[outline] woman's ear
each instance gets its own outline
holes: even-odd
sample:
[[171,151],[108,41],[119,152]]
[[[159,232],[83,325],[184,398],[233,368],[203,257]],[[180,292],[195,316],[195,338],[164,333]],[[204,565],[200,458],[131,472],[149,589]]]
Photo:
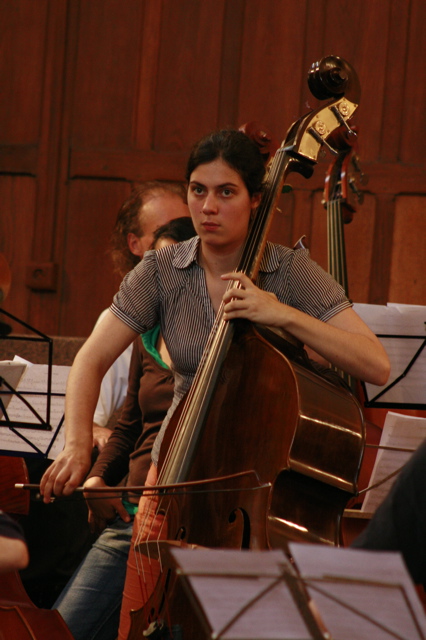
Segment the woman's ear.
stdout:
[[251,205],[252,209],[256,209],[259,205],[262,197],[262,193],[256,193],[258,194],[254,194],[251,198]]
[[255,193],[251,198],[251,206],[252,210],[257,208],[259,206],[260,202],[262,199],[262,194],[260,193]]

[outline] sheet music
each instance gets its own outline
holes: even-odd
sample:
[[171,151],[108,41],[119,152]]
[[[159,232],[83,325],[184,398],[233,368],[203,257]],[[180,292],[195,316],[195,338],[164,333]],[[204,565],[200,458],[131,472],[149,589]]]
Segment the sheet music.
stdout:
[[[416,591],[400,554],[396,552],[383,552],[348,549],[305,543],[290,543],[290,552],[300,575],[330,637],[336,640],[426,640],[426,617]],[[297,575],[282,551],[250,551],[206,549],[175,549],[170,552],[177,561],[177,573],[191,585],[191,598],[207,623],[211,637],[235,640],[284,640],[297,638],[301,640],[312,637],[302,617],[302,612],[291,596],[287,575]],[[272,590],[256,601],[256,595],[263,595],[262,590],[273,584]],[[234,618],[237,613],[241,614],[234,623]]]
[[[259,638],[263,640],[310,640],[312,636],[305,623],[284,580],[280,580],[281,568],[284,564],[289,565],[289,571],[294,573],[283,553],[279,551],[256,551],[214,550],[198,549],[193,551],[183,550],[173,550],[172,554],[178,561],[194,592],[212,631],[224,640],[251,640]],[[237,617],[226,631],[220,633],[234,617]],[[271,590],[262,595],[271,586]]]
[[[426,307],[418,305],[408,305],[393,303],[385,305],[372,305],[355,303],[353,308],[375,334],[379,334],[407,336],[420,336],[420,339],[410,338],[379,338],[387,352],[391,363],[391,371],[389,379],[385,387],[379,387],[375,385],[365,384],[368,400],[372,400],[402,374],[426,338]],[[406,404],[426,404],[426,347],[421,353],[406,376],[379,398],[378,402],[391,404],[395,403]]]
[[[397,447],[416,450],[426,438],[426,418],[409,416],[389,411],[386,416],[380,442],[382,446]],[[379,449],[369,484],[373,485],[404,465],[411,456],[413,452],[391,451]],[[368,513],[373,513],[385,498],[396,478],[396,476],[380,486],[366,493],[361,510]]]
[[[0,378],[2,378],[15,390],[27,366],[24,362],[20,362],[7,360],[0,361]],[[0,394],[0,398],[5,408],[7,408],[12,396],[8,393]],[[8,387],[4,384],[0,383],[0,391],[9,391]],[[0,418],[4,415],[0,409],[0,411]]]
[[[424,640],[426,633],[426,619],[424,611],[401,556],[398,552],[382,552],[340,548],[298,543],[290,543],[290,549],[303,578],[307,581],[308,591],[315,602],[332,637],[339,640],[391,640],[399,637],[403,640]],[[380,626],[376,626],[373,621],[377,622]]]
[[[53,430],[46,430],[34,428],[16,429],[17,433],[10,430],[4,422],[0,426],[0,451],[44,455],[48,453],[48,459],[55,459],[64,446],[64,436],[63,419],[65,399],[65,389],[70,367],[53,365],[52,370],[52,393],[58,393],[64,395],[51,395],[50,424]],[[17,389],[38,413],[43,420],[47,420],[47,411],[48,365],[39,365],[27,363],[27,368],[21,379]],[[13,422],[23,422],[31,424],[41,424],[34,415],[17,396],[13,396],[7,409],[8,419]],[[44,395],[25,395],[27,391],[38,392]],[[25,362],[20,357],[15,357],[14,361]]]

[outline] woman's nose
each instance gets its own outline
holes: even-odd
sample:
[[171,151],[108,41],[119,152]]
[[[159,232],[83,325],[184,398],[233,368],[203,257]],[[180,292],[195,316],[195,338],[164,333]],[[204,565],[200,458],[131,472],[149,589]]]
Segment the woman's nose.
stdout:
[[208,193],[204,201],[202,209],[203,213],[208,214],[213,214],[217,213],[217,201],[214,193]]

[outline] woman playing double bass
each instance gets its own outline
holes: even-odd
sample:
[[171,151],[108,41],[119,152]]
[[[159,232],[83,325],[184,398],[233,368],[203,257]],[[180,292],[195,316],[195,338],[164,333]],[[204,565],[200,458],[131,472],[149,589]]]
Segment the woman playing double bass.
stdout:
[[[90,465],[92,418],[101,379],[115,358],[138,334],[149,330],[158,322],[172,360],[175,379],[175,397],[153,450],[153,462],[148,480],[150,484],[156,484],[158,456],[162,437],[172,414],[191,385],[218,309],[223,299],[225,321],[241,318],[257,323],[284,329],[332,364],[356,377],[377,385],[385,384],[389,373],[388,359],[379,341],[355,313],[340,286],[310,259],[306,250],[294,251],[278,245],[267,244],[255,285],[243,274],[235,272],[250,225],[262,196],[262,183],[265,171],[262,157],[256,145],[240,131],[224,130],[206,136],[193,149],[187,165],[188,205],[198,236],[182,244],[156,252],[148,252],[138,266],[125,278],[105,320],[95,330],[77,356],[69,377],[66,411],[66,447],[42,479],[41,489],[47,502],[52,493],[69,495],[82,480]],[[127,613],[123,612],[121,637],[126,637]],[[143,497],[136,526],[142,522],[145,501]],[[240,284],[227,290],[229,279]]]

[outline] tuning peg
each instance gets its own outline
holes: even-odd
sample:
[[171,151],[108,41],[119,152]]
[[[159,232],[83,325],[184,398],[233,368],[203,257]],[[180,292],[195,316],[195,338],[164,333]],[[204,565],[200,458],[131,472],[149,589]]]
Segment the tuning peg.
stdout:
[[359,174],[359,180],[360,184],[364,186],[368,184],[368,179],[369,181],[368,175],[367,175],[362,171],[359,160],[359,156],[355,154],[354,153],[351,160],[353,165],[355,169]]
[[336,105],[332,105],[330,109],[336,117],[337,119],[340,123],[342,125],[346,128],[348,135],[352,136],[357,137],[357,131],[350,127],[347,121],[343,116],[339,109],[338,109]]
[[308,132],[317,141],[321,146],[324,145],[332,154],[337,156],[339,152],[328,143],[326,139],[322,138],[321,134],[316,131],[314,127],[309,127]]
[[364,193],[358,189],[355,183],[355,178],[350,178],[348,182],[349,186],[352,191],[356,196],[359,204],[362,204],[364,200]]

